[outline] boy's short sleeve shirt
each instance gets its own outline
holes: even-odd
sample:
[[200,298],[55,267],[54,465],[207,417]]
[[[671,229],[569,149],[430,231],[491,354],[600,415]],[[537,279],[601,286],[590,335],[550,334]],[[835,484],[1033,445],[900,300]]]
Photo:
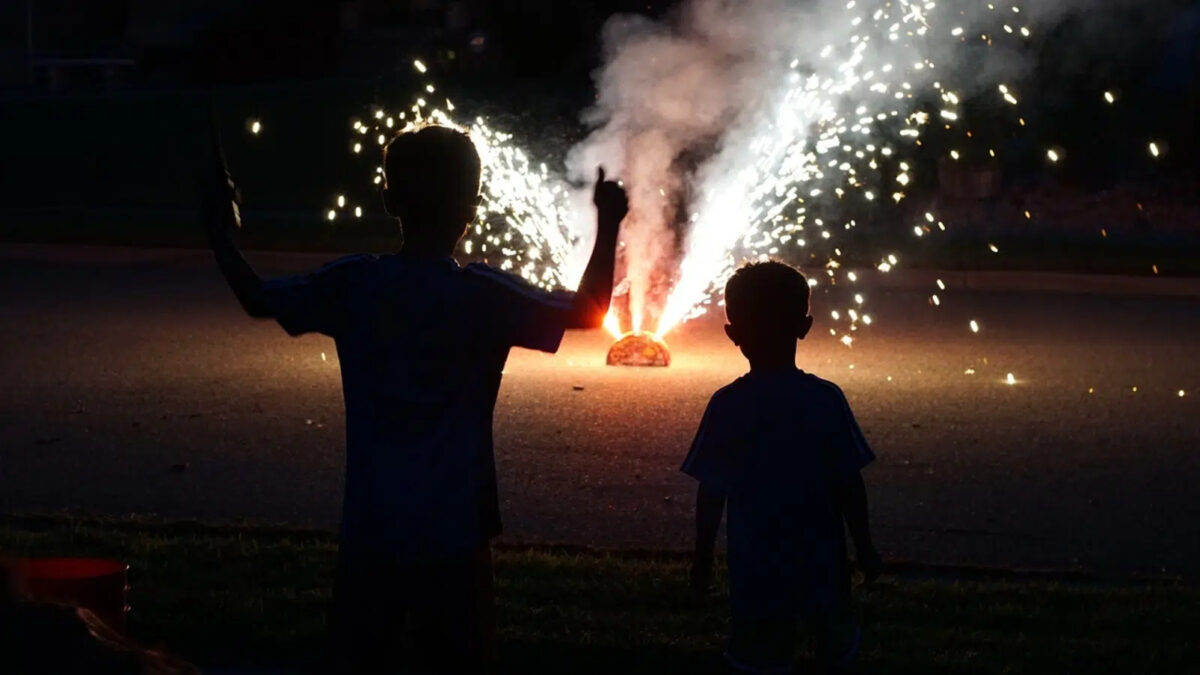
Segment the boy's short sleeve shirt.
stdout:
[[452,260],[412,261],[396,256],[353,256],[330,263],[316,272],[264,284],[270,310],[283,328],[293,335],[317,331],[336,338],[347,418],[346,484],[341,533],[343,549],[377,553],[405,559],[432,560],[469,550],[499,533],[500,525],[492,437],[492,413],[509,348],[517,346],[551,352],[559,347],[573,294],[542,290],[504,272],[482,265],[457,266]]
[[834,585],[845,561],[844,534],[833,500],[832,487],[870,463],[875,458],[840,389],[830,383],[797,370],[783,373],[750,374],[717,392],[711,399],[682,470],[686,474],[727,495],[727,530],[732,600],[737,615],[764,616],[810,611],[832,602]]
[[724,390],[720,390],[710,399],[688,454],[681,469],[684,473],[718,491],[723,493],[728,492],[734,439],[730,438],[730,431],[727,427],[730,420],[730,412],[722,409],[722,394]]
[[351,255],[331,262],[310,273],[266,281],[263,285],[264,299],[271,315],[292,336],[315,332],[336,337],[337,333],[344,325],[350,300],[348,296],[353,286],[378,259],[373,255]]
[[512,346],[552,353],[558,351],[564,332],[564,317],[573,307],[574,293],[558,290],[548,290],[537,287],[516,276],[480,263],[471,263],[464,268],[464,273],[477,279],[482,298],[480,304],[485,312],[481,318],[488,329],[495,332],[495,337]]

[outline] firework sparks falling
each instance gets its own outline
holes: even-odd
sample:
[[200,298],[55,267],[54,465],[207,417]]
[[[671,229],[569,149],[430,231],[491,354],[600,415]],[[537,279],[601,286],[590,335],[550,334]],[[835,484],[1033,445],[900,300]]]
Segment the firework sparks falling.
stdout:
[[[662,335],[705,311],[740,261],[774,257],[810,260],[822,267],[818,283],[829,288],[858,281],[837,235],[859,225],[855,217],[878,200],[899,204],[918,177],[917,156],[940,152],[965,163],[996,150],[978,144],[966,126],[965,98],[985,90],[1017,109],[1023,105],[1013,80],[1003,83],[957,82],[947,55],[951,45],[1025,43],[1031,30],[1002,23],[1014,17],[978,0],[941,3],[907,0],[852,0],[818,15],[823,29],[794,38],[784,50],[756,50],[738,57],[753,66],[757,84],[767,75],[774,84],[754,91],[732,87],[741,98],[714,103],[721,126],[719,142],[691,166],[680,170],[667,161],[672,180],[654,185],[631,185],[631,212],[666,219],[664,202],[680,201],[676,221],[660,223],[659,231],[676,227],[665,253],[660,239],[631,236],[626,222],[624,254],[627,279],[617,287],[628,294],[628,316],[608,315],[604,327],[615,337],[643,330]],[[592,215],[561,175],[530,158],[511,135],[491,128],[483,118],[466,123],[454,119],[455,105],[430,103],[437,88],[425,82],[415,103],[403,110],[375,109],[366,122],[354,121],[351,150],[361,155],[363,140],[384,144],[394,133],[433,123],[464,129],[475,142],[482,158],[484,193],[476,221],[463,244],[464,252],[516,273],[541,287],[576,286],[589,250]],[[872,323],[861,301],[848,301],[831,335],[849,347],[855,339],[849,333]],[[935,213],[925,213],[924,222],[903,225],[921,239],[948,229]],[[865,252],[877,260],[876,269],[885,274],[901,264],[895,253]],[[962,134],[958,141],[939,141],[940,151],[924,143],[930,129]],[[647,276],[652,268],[662,273],[668,291],[652,297]],[[1045,157],[1054,165],[1066,160],[1062,148],[1048,148]],[[622,146],[622,176],[630,178],[630,149]],[[429,67],[417,59],[412,64],[419,75],[428,77]],[[747,20],[733,29],[763,28]],[[1104,91],[1104,101],[1115,103],[1116,94]],[[729,69],[736,76],[744,63],[736,62]],[[978,334],[980,325],[972,319],[969,330]],[[383,182],[378,168],[372,182]],[[820,42],[804,39],[819,33]],[[1150,145],[1156,157],[1162,146]],[[1011,115],[1023,127],[1024,117]]]
[[[431,106],[425,98],[418,98],[408,109],[390,114],[385,109],[377,109],[367,122],[353,120],[351,129],[355,135],[376,134],[378,145],[384,145],[393,135],[433,124],[451,127],[464,132],[472,139],[481,158],[483,191],[474,222],[461,244],[466,255],[488,259],[502,269],[517,273],[528,281],[543,288],[576,287],[586,261],[582,238],[570,205],[570,190],[566,183],[551,173],[546,165],[533,162],[522,148],[513,143],[511,135],[492,129],[482,117],[465,124],[453,118],[451,101],[445,100],[445,109]],[[336,195],[336,209],[330,209],[327,215],[330,221],[348,204],[344,195]],[[383,166],[376,166],[372,180],[377,187],[383,184]],[[418,59],[413,66],[421,74],[428,70]],[[361,144],[355,141],[351,151],[361,153]],[[362,217],[362,207],[354,207],[355,217]],[[425,92],[433,90],[433,85],[425,85]]]

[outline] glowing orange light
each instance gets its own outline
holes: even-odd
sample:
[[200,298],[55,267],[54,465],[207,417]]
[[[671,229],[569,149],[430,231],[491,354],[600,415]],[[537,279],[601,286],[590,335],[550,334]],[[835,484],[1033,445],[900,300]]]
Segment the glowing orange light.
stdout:
[[662,367],[670,366],[670,354],[667,345],[659,336],[652,333],[629,333],[622,337],[610,347],[606,361],[608,365]]
[[605,317],[603,324],[604,329],[608,331],[614,338],[619,340],[623,334],[620,328],[619,319],[611,310]]

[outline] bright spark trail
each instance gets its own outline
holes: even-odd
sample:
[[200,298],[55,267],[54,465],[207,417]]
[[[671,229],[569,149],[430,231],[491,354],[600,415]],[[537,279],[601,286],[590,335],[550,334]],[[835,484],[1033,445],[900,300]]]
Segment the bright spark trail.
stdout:
[[[863,271],[850,268],[841,235],[858,227],[883,202],[902,203],[923,159],[962,162],[995,160],[996,152],[969,130],[964,100],[994,95],[996,106],[1011,111],[1004,123],[1024,127],[1019,87],[1009,83],[982,84],[935,58],[956,54],[954,50],[1004,45],[1017,50],[1034,35],[1018,7],[971,0],[941,3],[906,0],[849,0],[837,12],[825,13],[827,43],[797,45],[793,54],[778,55],[776,85],[741,111],[742,120],[721,142],[721,148],[687,179],[695,187],[679,237],[679,254],[663,271],[670,287],[662,299],[628,297],[628,315],[610,314],[604,325],[615,337],[642,330],[661,336],[708,310],[731,273],[744,261],[774,257],[802,264],[810,273],[810,286],[849,289],[847,305],[832,308],[830,335],[850,347],[859,328],[872,324],[864,291],[856,291]],[[463,128],[477,144],[483,163],[483,198],[476,221],[463,244],[464,253],[517,273],[539,287],[576,286],[591,243],[591,213],[575,207],[586,203],[562,176],[541,163],[534,163],[511,135],[490,128],[485,120],[457,121],[453,104],[427,82],[415,102],[404,110],[378,110],[353,124],[353,152],[361,155],[364,146],[382,145],[395,133],[429,123]],[[948,224],[931,211],[912,222],[887,223],[922,239],[947,230]],[[902,264],[894,250],[857,251],[856,260],[873,260],[878,273],[886,274]],[[930,129],[962,135],[956,142],[924,143]],[[644,254],[630,239],[623,250],[627,269]],[[1060,148],[1045,148],[1048,163],[1066,160]],[[339,198],[328,219],[347,209],[362,210]],[[627,279],[618,284],[618,293],[641,292]],[[430,77],[428,66],[417,60],[413,66],[422,78]],[[1111,92],[1102,93],[1108,105],[1117,100]],[[1151,142],[1150,153],[1157,157],[1161,146]],[[381,183],[382,167],[376,167],[375,184]],[[978,322],[970,321],[971,333],[979,332]]]

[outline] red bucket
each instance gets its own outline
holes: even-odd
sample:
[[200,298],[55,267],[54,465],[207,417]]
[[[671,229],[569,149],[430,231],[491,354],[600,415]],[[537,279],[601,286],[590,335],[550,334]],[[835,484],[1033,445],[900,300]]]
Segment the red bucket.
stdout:
[[125,635],[128,591],[128,565],[120,561],[92,558],[30,558],[17,561],[16,570],[24,591],[31,600],[63,604],[89,610],[118,634]]

